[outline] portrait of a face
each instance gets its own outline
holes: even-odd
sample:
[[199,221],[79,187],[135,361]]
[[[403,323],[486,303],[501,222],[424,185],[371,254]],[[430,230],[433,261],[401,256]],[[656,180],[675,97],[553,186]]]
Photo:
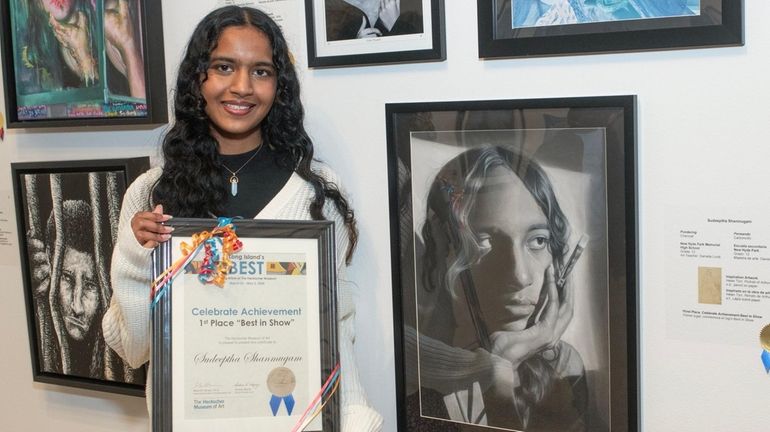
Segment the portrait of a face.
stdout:
[[118,170],[98,170],[93,172],[85,170],[46,173],[34,172],[22,174],[17,178],[21,199],[17,201],[21,208],[20,232],[25,233],[23,244],[27,252],[24,262],[29,279],[25,281],[29,294],[30,333],[33,340],[33,363],[36,376],[42,375],[56,383],[69,383],[69,377],[100,385],[104,382],[120,385],[135,385],[138,392],[145,381],[145,369],[132,369],[105,344],[101,323],[111,299],[110,266],[117,228],[121,200],[126,187],[126,173]]
[[[610,395],[592,377],[606,373],[607,323],[601,314],[594,316],[584,311],[606,305],[607,291],[593,288],[605,286],[606,270],[593,261],[607,251],[601,230],[607,214],[588,219],[586,205],[601,208],[604,199],[601,187],[605,173],[599,168],[584,172],[558,157],[562,140],[544,136],[538,131],[435,131],[412,134],[411,173],[413,227],[414,299],[416,310],[416,351],[419,384],[408,403],[420,412],[420,427],[472,424],[510,431],[604,430],[606,419],[593,417],[598,405],[604,407]],[[604,155],[602,130],[594,130],[581,135],[568,134],[564,141],[583,149],[582,162],[598,168]],[[577,248],[582,259],[568,263]]]
[[81,341],[90,333],[100,306],[100,292],[95,272],[95,264],[92,254],[84,252],[71,248],[65,248],[59,289],[59,299],[62,311],[62,316],[67,333],[73,340]]
[[[635,196],[635,100],[634,96],[592,98],[399,103],[387,105],[389,186],[397,385],[399,399],[398,430],[409,432],[433,431],[588,432],[630,431],[636,427],[636,412],[630,401],[635,401],[638,323],[632,307],[637,301],[636,268],[629,264],[636,259]],[[554,7],[568,3],[548,0]]]
[[215,49],[210,54],[210,63],[201,87],[201,94],[206,102],[205,111],[209,119],[212,134],[220,144],[253,138],[261,133],[261,124],[271,109],[276,93],[277,76],[272,56],[272,48],[268,37],[262,32],[253,27],[232,27],[227,28],[221,33]]
[[468,224],[479,240],[479,248],[483,251],[480,259],[469,268],[477,290],[483,294],[479,296],[482,312],[490,331],[504,330],[511,331],[524,330],[539,305],[546,269],[553,264],[549,246],[550,232],[547,218],[521,180],[509,170],[499,167],[492,169],[484,180],[469,215]]

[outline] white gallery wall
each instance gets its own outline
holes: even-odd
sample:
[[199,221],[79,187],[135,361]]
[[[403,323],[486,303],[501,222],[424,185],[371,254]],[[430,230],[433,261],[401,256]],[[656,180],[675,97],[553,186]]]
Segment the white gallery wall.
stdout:
[[[669,336],[665,313],[671,294],[665,252],[672,242],[666,227],[679,209],[748,209],[761,215],[770,212],[770,133],[770,25],[770,1],[745,0],[745,47],[506,60],[482,61],[477,57],[476,1],[446,0],[447,56],[446,62],[316,70],[307,69],[304,27],[287,28],[299,66],[309,131],[316,144],[318,156],[332,165],[343,180],[359,220],[362,239],[349,275],[357,286],[358,324],[357,353],[361,374],[372,403],[385,417],[385,431],[396,431],[396,419],[386,147],[385,102],[403,102],[532,98],[636,94],[638,98],[638,168],[641,427],[645,432],[726,430],[745,432],[769,430],[770,418],[770,378],[759,363],[759,344],[748,346],[727,341],[704,343]],[[33,383],[19,257],[14,231],[12,246],[0,246],[0,323],[3,350],[0,356],[0,429],[10,431],[147,431],[148,425],[143,399],[37,383]],[[156,154],[163,127],[152,129],[7,130],[0,147],[0,219],[15,227],[10,169],[10,162],[124,157]],[[167,82],[172,86],[179,57],[195,23],[216,4],[218,0],[163,0]],[[295,22],[304,23],[304,0],[288,0],[297,15]]]

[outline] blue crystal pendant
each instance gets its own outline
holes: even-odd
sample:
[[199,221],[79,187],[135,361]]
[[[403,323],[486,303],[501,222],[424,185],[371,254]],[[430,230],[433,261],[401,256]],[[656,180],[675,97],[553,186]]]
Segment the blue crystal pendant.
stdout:
[[238,190],[238,183],[239,181],[237,176],[233,175],[230,177],[231,189],[231,194],[234,198],[237,194]]

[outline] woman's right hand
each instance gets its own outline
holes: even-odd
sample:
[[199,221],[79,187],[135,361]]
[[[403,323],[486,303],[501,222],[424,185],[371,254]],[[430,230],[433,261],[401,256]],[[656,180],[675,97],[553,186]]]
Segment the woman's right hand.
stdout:
[[173,227],[163,225],[163,222],[170,220],[172,216],[164,214],[162,205],[157,205],[152,212],[137,212],[131,220],[131,227],[136,239],[143,247],[151,249],[156,247],[161,243],[166,241],[170,238],[170,234],[173,230]]
[[511,362],[514,370],[524,361],[542,350],[554,347],[558,342],[572,319],[574,299],[572,284],[568,282],[564,287],[563,296],[560,298],[556,285],[553,267],[549,266],[545,273],[544,283],[545,303],[540,320],[530,327],[521,331],[498,331],[491,334],[492,347],[490,352]]

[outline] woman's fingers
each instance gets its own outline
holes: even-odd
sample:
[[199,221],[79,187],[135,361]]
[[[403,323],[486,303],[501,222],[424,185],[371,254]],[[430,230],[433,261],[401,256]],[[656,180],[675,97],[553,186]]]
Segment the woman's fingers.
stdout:
[[169,239],[173,228],[162,224],[172,218],[170,215],[163,214],[162,206],[158,205],[152,212],[139,212],[135,214],[131,221],[131,227],[135,237],[142,246],[148,248],[154,248],[159,244]]
[[559,308],[559,316],[557,322],[557,332],[559,339],[564,332],[571,321],[574,311],[574,284],[567,282],[562,289],[562,297],[563,299]]
[[553,266],[549,266],[545,272],[542,292],[546,292],[547,298],[543,313],[541,318],[537,325],[543,325],[552,326],[557,322],[559,311],[559,297],[554,274]]

